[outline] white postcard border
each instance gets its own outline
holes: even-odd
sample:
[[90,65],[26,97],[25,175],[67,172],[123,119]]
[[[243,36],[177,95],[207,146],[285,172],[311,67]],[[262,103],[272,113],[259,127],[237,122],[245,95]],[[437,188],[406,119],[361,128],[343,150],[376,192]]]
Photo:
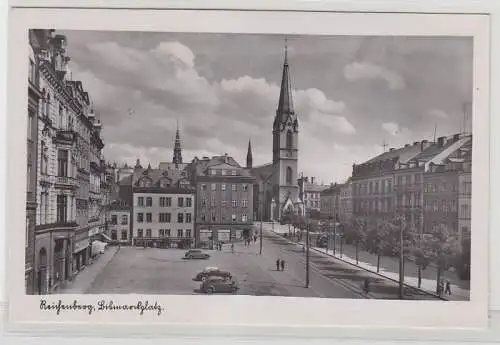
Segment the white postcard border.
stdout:
[[[484,15],[347,14],[284,12],[165,11],[95,10],[15,9],[11,12],[9,42],[8,146],[7,189],[9,199],[7,212],[8,276],[9,322],[14,323],[83,323],[87,324],[140,323],[169,325],[173,327],[185,325],[204,327],[217,326],[272,327],[277,329],[291,327],[321,328],[335,326],[456,328],[478,328],[487,326],[488,286],[489,153],[489,18]],[[256,33],[330,35],[404,35],[443,36],[447,35],[474,36],[474,90],[473,128],[474,132],[472,186],[472,255],[471,302],[460,302],[361,300],[236,296],[152,296],[130,295],[97,296],[93,295],[29,296],[24,295],[24,252],[26,152],[25,136],[27,95],[26,78],[19,77],[27,74],[27,64],[23,63],[28,55],[27,28],[41,28],[107,30]],[[93,303],[102,299],[113,299],[117,304],[147,300],[158,303],[167,309],[159,316],[150,312],[140,316],[132,312],[95,313],[90,316],[82,312],[64,312],[60,315],[39,310],[40,298],[50,301],[62,300],[66,302]],[[192,313],[197,310],[210,310],[210,313]]]

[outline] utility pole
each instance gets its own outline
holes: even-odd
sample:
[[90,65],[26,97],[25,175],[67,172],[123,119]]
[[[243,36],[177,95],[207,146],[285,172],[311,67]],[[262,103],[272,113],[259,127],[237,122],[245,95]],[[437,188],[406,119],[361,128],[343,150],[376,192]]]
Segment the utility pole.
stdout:
[[336,213],[334,213],[334,218],[333,235],[333,253],[335,257],[336,251],[336,236],[337,238],[336,233]]
[[310,264],[309,245],[309,235],[310,225],[308,220],[306,227],[306,278],[305,287],[308,288],[309,288],[310,282]]
[[404,288],[403,284],[404,280],[404,259],[403,246],[404,248],[403,241],[403,218],[401,215],[399,220],[400,230],[400,247],[399,268],[399,299],[404,299]]
[[260,232],[259,236],[260,240],[260,244],[259,254],[262,255],[263,241],[262,243],[263,225],[263,215],[262,213],[263,209],[262,204],[262,200],[260,200]]

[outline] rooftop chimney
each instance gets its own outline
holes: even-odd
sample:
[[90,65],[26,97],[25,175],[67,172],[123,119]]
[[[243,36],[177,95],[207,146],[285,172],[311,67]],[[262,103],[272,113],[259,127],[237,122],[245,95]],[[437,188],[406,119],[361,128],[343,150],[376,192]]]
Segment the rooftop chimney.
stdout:
[[431,146],[431,144],[427,141],[429,140],[422,140],[421,145],[421,151],[423,151],[427,149],[427,148]]

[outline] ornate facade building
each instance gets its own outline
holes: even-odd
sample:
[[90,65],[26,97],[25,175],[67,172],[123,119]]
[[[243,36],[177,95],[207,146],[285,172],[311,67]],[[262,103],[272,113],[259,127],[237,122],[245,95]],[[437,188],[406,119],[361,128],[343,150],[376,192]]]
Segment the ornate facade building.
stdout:
[[302,177],[298,179],[299,191],[299,197],[303,202],[306,217],[318,218],[320,216],[321,204],[321,193],[329,187],[327,185],[319,184],[315,178],[316,177],[310,177],[312,178],[302,176]]
[[38,59],[38,66],[40,73],[40,89],[42,97],[38,108],[36,184],[36,198],[37,204],[35,234],[35,288],[33,293],[46,294],[55,291],[62,282],[71,278],[87,262],[90,252],[88,219],[90,179],[91,149],[99,158],[99,165],[101,160],[101,151],[104,146],[100,137],[100,123],[93,114],[89,95],[84,91],[80,82],[71,80],[71,75],[67,66],[69,59],[66,53],[66,37],[54,34],[53,30],[30,30],[30,35],[38,42],[34,52]]
[[253,209],[258,219],[269,220],[279,220],[283,214],[288,213],[304,214],[303,202],[300,198],[300,191],[297,182],[298,178],[299,130],[299,124],[297,114],[295,113],[292,96],[292,90],[287,52],[286,47],[279,100],[273,124],[273,135],[272,162],[264,165],[252,168],[250,172],[257,180],[254,192],[256,204]]

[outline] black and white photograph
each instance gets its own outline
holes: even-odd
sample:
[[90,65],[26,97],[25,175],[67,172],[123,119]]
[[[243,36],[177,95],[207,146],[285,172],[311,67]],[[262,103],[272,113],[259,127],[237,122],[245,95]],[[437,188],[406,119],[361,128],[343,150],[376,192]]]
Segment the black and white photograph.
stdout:
[[[38,17],[19,17],[11,34],[25,44],[13,44],[10,75],[12,119],[9,170],[11,195],[9,217],[12,230],[9,254],[13,305],[26,305],[31,317],[18,308],[9,311],[16,319],[48,321],[58,320],[107,324],[127,322],[203,325],[278,325],[309,327],[367,325],[376,326],[469,327],[487,323],[488,122],[488,90],[487,23],[479,16],[457,17],[385,15],[232,13],[156,12],[135,16],[130,12],[72,15],[67,12],[44,12]],[[199,305],[210,313],[196,312]],[[394,310],[381,317],[380,310]]]
[[28,168],[26,267],[26,292],[33,294],[75,293],[90,294],[203,294],[222,293],[274,296],[468,301],[469,297],[472,141],[471,117],[473,40],[467,37],[307,36],[76,31],[30,29],[28,132]]

